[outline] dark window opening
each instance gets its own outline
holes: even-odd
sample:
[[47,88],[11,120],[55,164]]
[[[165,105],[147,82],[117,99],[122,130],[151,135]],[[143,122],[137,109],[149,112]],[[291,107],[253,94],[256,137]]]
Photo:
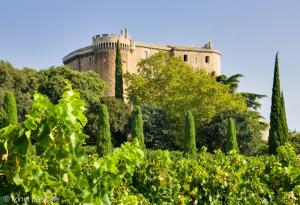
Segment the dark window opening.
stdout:
[[216,72],[214,71],[210,74],[214,77],[216,76]]
[[89,63],[93,62],[92,61],[92,57],[89,57]]
[[205,56],[205,62],[208,63],[210,62],[210,57],[209,56]]
[[184,55],[184,61],[187,62],[188,60],[188,55]]

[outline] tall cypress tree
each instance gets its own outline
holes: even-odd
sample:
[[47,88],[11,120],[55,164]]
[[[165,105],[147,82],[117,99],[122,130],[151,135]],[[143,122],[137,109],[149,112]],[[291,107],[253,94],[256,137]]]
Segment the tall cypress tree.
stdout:
[[120,44],[118,40],[117,43],[116,51],[115,70],[115,98],[123,100],[123,80],[122,63],[122,59],[121,55]]
[[194,118],[191,112],[189,110],[186,114],[185,119],[185,126],[184,143],[184,151],[186,155],[192,158],[195,158],[196,156],[197,151],[196,150],[195,133],[195,127]]
[[143,150],[145,148],[144,141],[143,125],[142,114],[140,106],[135,106],[133,112],[132,111],[131,124],[131,134],[133,139],[138,139],[140,146]]
[[3,108],[7,119],[7,123],[10,124],[16,124],[18,123],[17,118],[17,112],[16,101],[14,95],[11,91],[7,91],[5,94],[4,100],[4,104]]
[[237,150],[238,152],[238,147],[236,135],[236,130],[234,120],[231,118],[229,118],[228,124],[228,128],[226,134],[226,141],[225,152],[227,153],[232,150]]
[[100,110],[98,124],[97,146],[97,152],[99,156],[103,156],[111,152],[112,150],[112,146],[110,128],[109,119],[109,115],[108,110],[106,105],[102,104],[100,107]]
[[280,86],[279,69],[278,56],[278,52],[276,55],[275,62],[274,75],[273,82],[272,97],[272,101],[270,119],[270,126],[268,142],[269,146],[269,153],[272,154],[276,154],[276,151],[279,146],[283,144],[287,139],[287,134],[285,130],[287,129],[287,125],[285,125],[286,121],[284,102],[283,98],[281,95]]

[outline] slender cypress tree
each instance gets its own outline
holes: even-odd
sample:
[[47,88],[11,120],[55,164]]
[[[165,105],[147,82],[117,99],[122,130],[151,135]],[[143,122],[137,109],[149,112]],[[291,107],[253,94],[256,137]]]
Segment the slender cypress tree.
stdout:
[[106,105],[102,104],[100,107],[99,119],[98,124],[97,146],[97,152],[99,156],[103,156],[111,152],[112,152],[112,148],[111,137],[109,119],[109,115],[108,110]]
[[229,118],[228,124],[228,128],[226,134],[226,145],[225,149],[226,153],[227,153],[232,150],[237,150],[238,152],[238,147],[236,135],[236,130],[234,120],[231,118]]
[[272,97],[272,101],[270,119],[270,126],[268,142],[269,146],[269,153],[272,154],[276,154],[276,151],[279,146],[283,144],[287,139],[287,134],[285,130],[287,129],[285,113],[284,102],[282,95],[281,97],[280,84],[279,71],[278,56],[278,52],[276,55],[275,62],[274,75],[273,82]]
[[18,123],[17,118],[17,112],[16,101],[14,95],[11,91],[7,91],[4,98],[4,104],[3,108],[7,119],[7,123],[10,124],[16,124]]
[[142,114],[140,106],[135,106],[133,112],[132,111],[131,124],[131,134],[133,139],[138,139],[140,146],[143,150],[145,147],[144,140],[143,125]]
[[196,153],[197,153],[196,149],[195,134],[195,127],[194,118],[191,112],[189,110],[186,114],[185,121],[185,127],[184,144],[184,151],[186,155],[192,158],[196,158]]
[[120,44],[118,40],[117,43],[116,51],[115,70],[115,98],[123,100],[123,79],[122,64],[122,60],[121,55]]

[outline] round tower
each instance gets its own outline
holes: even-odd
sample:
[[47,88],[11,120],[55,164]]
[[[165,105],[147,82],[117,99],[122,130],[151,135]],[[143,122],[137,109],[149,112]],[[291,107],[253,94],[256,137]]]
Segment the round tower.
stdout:
[[127,29],[126,28],[124,33],[122,29],[120,35],[112,34],[108,35],[108,34],[97,35],[93,37],[94,59],[95,71],[100,74],[107,84],[107,87],[105,91],[105,95],[110,96],[115,96],[115,67],[116,51],[117,43],[119,40],[122,60],[122,67],[124,74],[128,69],[128,55],[130,51],[131,42],[131,38],[128,33]]

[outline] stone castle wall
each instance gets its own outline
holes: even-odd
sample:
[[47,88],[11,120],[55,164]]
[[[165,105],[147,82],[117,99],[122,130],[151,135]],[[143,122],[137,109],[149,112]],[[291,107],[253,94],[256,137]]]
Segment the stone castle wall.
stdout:
[[105,94],[109,96],[114,96],[115,76],[115,61],[117,40],[120,43],[123,67],[123,72],[136,73],[138,69],[137,65],[140,60],[148,57],[160,51],[168,52],[171,55],[182,58],[185,62],[197,70],[203,69],[209,72],[213,75],[221,75],[221,53],[213,49],[210,42],[202,47],[188,46],[176,46],[151,44],[149,43],[135,42],[128,33],[127,29],[125,29],[124,34],[122,30],[120,35],[110,34],[112,35],[105,34],[93,36],[93,40],[92,45],[76,50],[63,58],[63,63],[70,66],[74,69],[80,71],[87,71],[91,70],[100,74],[107,85],[107,88]]

